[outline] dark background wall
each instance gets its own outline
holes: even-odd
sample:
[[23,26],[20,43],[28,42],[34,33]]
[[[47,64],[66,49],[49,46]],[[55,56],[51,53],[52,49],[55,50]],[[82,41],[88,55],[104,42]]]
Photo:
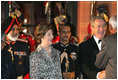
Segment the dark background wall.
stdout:
[[72,24],[72,35],[75,36],[77,35],[77,1],[68,1],[66,6],[67,8],[67,13],[70,17],[71,21],[70,19],[70,23]]

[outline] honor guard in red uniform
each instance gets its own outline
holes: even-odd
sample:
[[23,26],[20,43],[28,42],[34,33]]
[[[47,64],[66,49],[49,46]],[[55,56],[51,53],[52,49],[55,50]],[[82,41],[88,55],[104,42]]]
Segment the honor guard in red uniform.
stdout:
[[[2,53],[6,54],[5,53],[10,54],[8,55],[0,56],[2,57],[1,66],[1,70],[5,70],[5,68],[10,69],[5,72],[4,71],[0,71],[4,73],[0,73],[2,74],[4,79],[8,78],[11,79],[11,78],[22,79],[29,71],[29,46],[26,42],[22,41],[20,41],[18,40],[19,32],[19,23],[17,19],[18,18],[14,18],[10,17],[6,20],[5,19],[5,23],[4,21],[1,28],[3,32],[4,30],[4,34],[5,34],[7,35],[3,38],[5,39],[4,42],[5,43],[4,47],[1,52]],[[10,59],[8,60],[10,61],[4,62],[8,57]],[[4,76],[7,74],[10,76],[8,77]],[[12,66],[9,64],[7,63],[11,63],[12,65]],[[12,73],[12,77],[11,75]],[[11,69],[13,70],[10,70]]]

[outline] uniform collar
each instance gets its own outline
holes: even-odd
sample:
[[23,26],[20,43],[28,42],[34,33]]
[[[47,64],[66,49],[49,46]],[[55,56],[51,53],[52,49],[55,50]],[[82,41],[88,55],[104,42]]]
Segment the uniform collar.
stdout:
[[59,42],[62,47],[66,47],[69,46],[70,42],[66,44],[65,45],[60,42]]

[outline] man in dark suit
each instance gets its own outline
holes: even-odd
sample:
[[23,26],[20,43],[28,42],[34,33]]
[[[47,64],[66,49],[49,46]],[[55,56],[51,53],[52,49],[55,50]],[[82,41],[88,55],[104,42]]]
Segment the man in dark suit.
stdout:
[[91,23],[91,27],[93,35],[92,37],[84,42],[82,42],[79,46],[79,51],[81,63],[82,72],[83,76],[83,78],[88,79],[96,79],[97,74],[100,70],[101,72],[101,69],[98,69],[95,65],[95,63],[94,65],[96,59],[96,55],[98,54],[101,49],[101,44],[100,40],[102,40],[106,32],[106,21],[104,20],[105,19],[99,16],[96,16],[92,18]]
[[117,16],[115,15],[113,16],[109,19],[109,25],[110,23],[109,29],[112,34],[113,35],[104,38],[102,44],[102,49],[99,53],[96,58],[96,62],[95,63],[97,67],[101,69],[105,69],[105,70],[100,72],[98,76],[100,80],[101,79],[105,79],[103,78],[108,79],[117,79]]

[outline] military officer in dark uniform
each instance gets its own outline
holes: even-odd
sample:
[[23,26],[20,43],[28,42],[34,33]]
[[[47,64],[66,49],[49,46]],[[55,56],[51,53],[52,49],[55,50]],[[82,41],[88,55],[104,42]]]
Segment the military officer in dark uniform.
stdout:
[[[19,24],[17,18],[15,18],[9,17],[2,25],[2,29],[5,33],[6,34],[4,42],[7,43],[4,46],[3,50],[0,52],[2,53],[10,54],[8,55],[0,56],[2,57],[1,66],[1,70],[6,70],[5,69],[5,67],[8,68],[9,70],[7,70],[6,73],[3,73],[2,74],[3,76],[7,73],[8,73],[9,77],[9,78],[13,78],[22,79],[24,75],[25,76],[29,71],[29,51],[28,44],[22,41],[19,41],[17,40],[19,35]],[[3,62],[7,59],[10,60],[5,63]],[[13,77],[12,77],[9,75],[12,74]],[[12,70],[11,71],[10,70],[10,69],[14,69]],[[9,71],[11,72],[10,73],[8,72]],[[13,73],[12,73],[13,71],[15,72]],[[4,71],[0,71],[2,72]],[[6,77],[2,77],[4,78]],[[13,64],[10,64],[11,63]]]
[[78,67],[76,67],[76,63],[77,65],[79,60],[78,59],[79,55],[78,57],[78,46],[70,42],[69,41],[71,34],[71,29],[69,25],[66,25],[64,24],[59,26],[59,30],[60,42],[58,43],[56,43],[53,45],[54,47],[55,48],[61,52],[60,56],[61,54],[61,67],[63,74],[63,78],[70,79],[74,78],[78,76],[79,76],[79,71],[77,71],[77,68],[80,68]]
[[1,65],[2,63],[1,68],[1,79],[15,79],[16,77],[16,76],[15,73],[16,75],[14,68],[14,67],[11,60],[11,56],[9,52],[1,50]]

